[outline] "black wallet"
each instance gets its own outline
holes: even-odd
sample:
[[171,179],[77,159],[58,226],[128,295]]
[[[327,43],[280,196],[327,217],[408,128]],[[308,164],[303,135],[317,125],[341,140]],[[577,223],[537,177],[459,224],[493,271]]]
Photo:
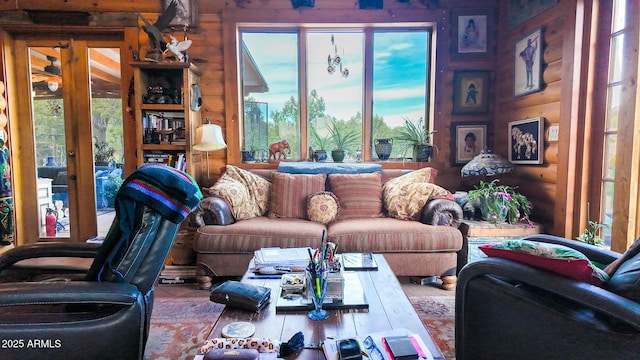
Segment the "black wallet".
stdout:
[[238,281],[228,280],[211,291],[210,298],[212,302],[220,303],[232,307],[246,310],[254,312],[260,312],[269,303],[270,299],[271,289],[269,288],[241,282]]

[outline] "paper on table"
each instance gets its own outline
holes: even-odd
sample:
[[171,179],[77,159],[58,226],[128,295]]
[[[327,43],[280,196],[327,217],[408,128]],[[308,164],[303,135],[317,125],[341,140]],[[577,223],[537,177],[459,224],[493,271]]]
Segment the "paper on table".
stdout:
[[[414,339],[414,345],[417,345],[417,349],[421,360],[434,360],[433,357],[428,348],[424,343],[420,336],[406,329],[396,329],[387,331],[373,333],[355,337],[347,337],[356,339],[360,342],[362,350],[364,349],[363,342],[366,337],[369,336],[373,337],[374,342],[383,355],[385,360],[393,360],[387,351],[385,346],[382,341],[382,338],[388,336],[393,336],[408,335]],[[326,360],[339,360],[338,343],[341,339],[326,339],[322,346]]]

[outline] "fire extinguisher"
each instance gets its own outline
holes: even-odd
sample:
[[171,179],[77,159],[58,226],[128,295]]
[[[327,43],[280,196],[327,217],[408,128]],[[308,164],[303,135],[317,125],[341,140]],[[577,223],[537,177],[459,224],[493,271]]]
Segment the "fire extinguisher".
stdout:
[[46,230],[46,236],[50,236],[52,237],[56,235],[57,218],[54,210],[49,208],[47,210],[47,214],[45,218]]

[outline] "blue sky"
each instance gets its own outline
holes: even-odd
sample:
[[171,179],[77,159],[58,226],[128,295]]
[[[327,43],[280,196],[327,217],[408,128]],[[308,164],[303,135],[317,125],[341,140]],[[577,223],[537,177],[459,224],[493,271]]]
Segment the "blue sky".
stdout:
[[[424,115],[425,83],[426,34],[422,32],[414,33],[385,32],[376,34],[374,48],[375,59],[374,72],[374,113],[383,116],[388,125],[395,126],[401,125],[404,117],[416,120]],[[316,89],[325,101],[327,114],[346,120],[362,109],[363,87],[363,34],[352,32],[323,32],[309,34],[307,60],[309,64],[308,79],[309,89]],[[269,93],[254,93],[250,95],[258,100],[269,103],[269,112],[282,108],[291,95],[295,95],[298,88],[297,47],[295,34],[271,34],[267,36],[255,34],[244,34],[243,39],[269,87]],[[346,79],[337,72],[331,75],[327,71],[327,55],[334,55],[336,48],[343,61],[343,68],[348,68],[350,73]],[[334,34],[334,45],[331,44],[331,34]]]

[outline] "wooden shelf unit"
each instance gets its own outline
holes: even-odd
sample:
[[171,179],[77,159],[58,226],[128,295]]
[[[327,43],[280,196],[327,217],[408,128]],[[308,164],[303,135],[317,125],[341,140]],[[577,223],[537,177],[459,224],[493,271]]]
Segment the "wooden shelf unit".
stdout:
[[[151,62],[138,61],[130,63],[134,70],[134,95],[136,130],[136,151],[137,167],[153,161],[150,159],[156,159],[162,163],[169,158],[175,163],[180,154],[184,154],[185,165],[184,169],[197,180],[202,175],[200,153],[192,153],[196,128],[202,124],[200,112],[191,109],[191,85],[198,84],[201,74],[194,64],[179,62]],[[162,103],[148,100],[149,96],[149,87],[160,86],[164,89]],[[153,138],[146,133],[146,129],[162,130],[163,127],[173,130],[173,134],[162,136],[155,134]],[[171,125],[182,124],[184,118],[184,139],[176,140],[176,128]],[[152,119],[158,119],[156,124]],[[161,141],[157,143],[158,136]],[[171,142],[167,141],[171,137]]]

